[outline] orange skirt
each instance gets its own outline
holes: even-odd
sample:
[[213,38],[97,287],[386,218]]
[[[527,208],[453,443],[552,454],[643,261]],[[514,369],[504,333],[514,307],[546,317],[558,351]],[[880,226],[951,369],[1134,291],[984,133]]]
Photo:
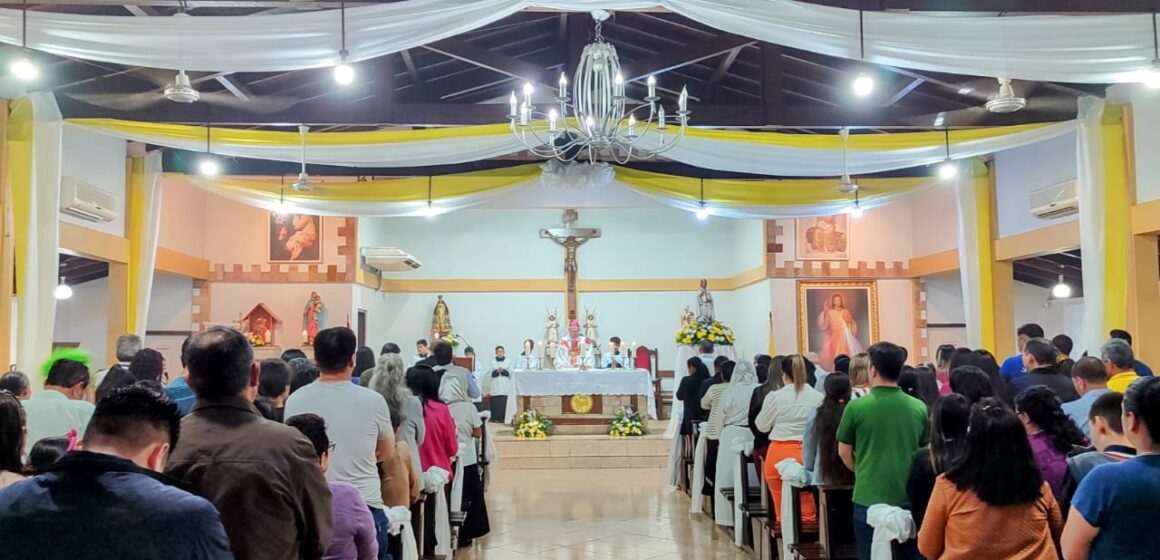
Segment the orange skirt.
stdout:
[[[776,516],[780,523],[782,507],[782,480],[776,467],[777,463],[785,459],[796,459],[799,463],[803,461],[803,443],[799,441],[771,441],[766,456],[766,461],[764,467],[764,475],[772,496]],[[808,493],[803,493],[801,497],[801,519],[806,522],[816,521],[816,507],[813,496]]]

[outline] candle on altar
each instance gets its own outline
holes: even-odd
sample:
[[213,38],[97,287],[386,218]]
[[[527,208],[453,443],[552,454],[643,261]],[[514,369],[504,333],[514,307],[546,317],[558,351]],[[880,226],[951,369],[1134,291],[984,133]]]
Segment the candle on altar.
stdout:
[[305,345],[309,344],[310,340],[309,339],[309,333],[306,329],[302,331],[303,344]]
[[534,353],[537,358],[543,358],[545,354],[544,341],[539,339],[535,345]]

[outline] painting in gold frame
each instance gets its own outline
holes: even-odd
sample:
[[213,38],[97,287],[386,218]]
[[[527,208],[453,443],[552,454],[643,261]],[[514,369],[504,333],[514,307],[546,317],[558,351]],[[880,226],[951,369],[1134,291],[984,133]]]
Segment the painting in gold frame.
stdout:
[[799,346],[803,353],[813,352],[819,356],[819,365],[829,371],[833,370],[835,357],[842,354],[851,355],[864,351],[879,338],[879,326],[877,285],[875,281],[798,281]]

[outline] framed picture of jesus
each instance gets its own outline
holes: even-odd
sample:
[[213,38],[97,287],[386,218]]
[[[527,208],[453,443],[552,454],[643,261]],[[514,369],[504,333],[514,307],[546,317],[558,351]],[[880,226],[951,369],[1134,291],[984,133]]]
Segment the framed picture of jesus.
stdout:
[[269,218],[268,261],[272,263],[318,263],[322,261],[322,217],[305,214],[280,214],[270,211]]
[[847,214],[796,219],[795,250],[797,260],[848,260],[850,256],[849,249],[849,223]]
[[844,354],[850,356],[866,350],[879,337],[877,286],[875,281],[798,281],[799,345],[803,353],[813,352],[819,356],[819,365],[829,371],[833,370],[835,356]]

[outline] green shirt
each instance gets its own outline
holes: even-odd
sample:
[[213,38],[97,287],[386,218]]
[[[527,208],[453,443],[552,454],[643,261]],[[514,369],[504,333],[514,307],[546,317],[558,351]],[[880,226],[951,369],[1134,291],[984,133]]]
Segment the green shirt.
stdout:
[[929,428],[926,405],[922,402],[904,393],[898,387],[880,386],[872,389],[869,394],[850,402],[845,409],[837,431],[837,441],[855,446],[855,484],[852,502],[864,506],[880,504],[905,507],[908,501],[906,487],[911,462],[915,451],[929,442]]

